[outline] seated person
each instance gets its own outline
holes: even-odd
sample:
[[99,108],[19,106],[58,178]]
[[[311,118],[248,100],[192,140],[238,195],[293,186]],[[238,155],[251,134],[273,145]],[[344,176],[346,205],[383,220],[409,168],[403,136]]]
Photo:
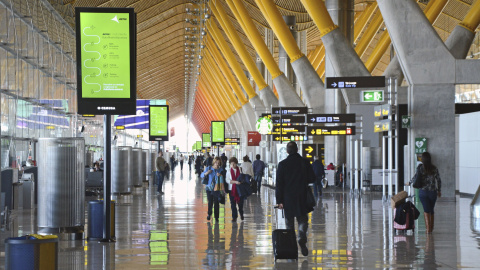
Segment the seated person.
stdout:
[[97,161],[94,165],[94,171],[103,171],[100,167],[100,165]]

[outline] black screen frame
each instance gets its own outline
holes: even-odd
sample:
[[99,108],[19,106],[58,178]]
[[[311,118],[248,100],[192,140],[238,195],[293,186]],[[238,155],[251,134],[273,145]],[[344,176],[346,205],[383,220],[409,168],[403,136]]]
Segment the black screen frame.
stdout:
[[[149,105],[149,133],[148,131],[149,137],[149,141],[169,141],[169,105]],[[151,108],[153,107],[163,107],[167,108],[167,135],[165,136],[152,136],[151,133],[151,121],[152,113]]]
[[[134,115],[136,112],[136,105],[137,65],[137,54],[136,56],[137,47],[136,14],[133,8],[104,8],[78,7],[75,10],[76,51],[77,61],[77,114],[83,114],[106,115]],[[82,98],[82,77],[81,44],[80,13],[129,13],[129,19],[130,53],[130,98]]]

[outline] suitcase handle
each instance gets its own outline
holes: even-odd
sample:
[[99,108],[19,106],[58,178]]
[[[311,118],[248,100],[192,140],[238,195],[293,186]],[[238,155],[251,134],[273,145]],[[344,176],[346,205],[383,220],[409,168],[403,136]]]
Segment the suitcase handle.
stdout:
[[[284,210],[282,207],[281,211],[282,209],[282,218],[285,219]],[[274,208],[275,210],[280,208],[277,206],[279,205],[275,205]],[[277,228],[278,226],[278,217],[277,219]],[[277,211],[275,211],[275,216],[276,214],[277,216]],[[286,219],[285,221],[285,229],[286,227]]]

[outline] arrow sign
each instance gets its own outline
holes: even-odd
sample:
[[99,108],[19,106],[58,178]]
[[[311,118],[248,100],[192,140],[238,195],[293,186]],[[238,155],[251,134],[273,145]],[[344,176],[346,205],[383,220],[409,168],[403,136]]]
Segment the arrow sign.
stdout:
[[335,82],[331,84],[333,87],[336,87],[337,85]]
[[365,98],[367,99],[371,99],[373,96],[369,93],[368,92],[365,94]]
[[316,118],[311,118],[310,120],[313,122],[315,122]]
[[310,146],[308,146],[305,150],[310,154],[310,152],[311,154],[314,149]]
[[302,155],[303,157],[309,159],[312,163],[313,161],[313,157],[317,155],[318,144],[303,144],[302,147]]

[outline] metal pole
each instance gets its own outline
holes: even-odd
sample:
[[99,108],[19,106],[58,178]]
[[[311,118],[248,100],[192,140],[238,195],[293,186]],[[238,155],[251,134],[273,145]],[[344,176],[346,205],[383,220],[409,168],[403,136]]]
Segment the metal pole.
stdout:
[[356,139],[354,144],[355,150],[354,149],[355,159],[355,192],[358,192],[359,186],[358,180],[359,166],[358,148],[359,143],[358,139]]
[[399,120],[398,113],[398,104],[397,100],[398,96],[397,89],[397,78],[394,78],[393,88],[394,96],[395,118],[394,116],[395,128],[395,156],[396,154],[395,161],[396,181],[395,190],[395,194],[398,194],[399,176],[398,157],[399,157],[398,146],[398,139],[399,141],[398,134],[398,129],[400,128],[398,125],[398,118]]
[[382,136],[382,198],[385,202],[386,198],[385,181],[385,136]]
[[360,150],[359,148],[360,154],[360,167],[359,171],[360,175],[360,194],[363,189],[363,115],[359,117],[361,117],[360,126],[361,130],[360,137]]
[[104,158],[104,202],[103,209],[104,207],[103,216],[103,239],[99,242],[115,242],[111,237],[111,175],[111,115],[104,115]]
[[349,150],[349,155],[350,159],[349,164],[349,171],[350,175],[349,180],[349,184],[350,192],[353,192],[354,187],[353,186],[353,175],[352,171],[353,159],[353,142],[351,137],[350,135]]
[[388,110],[390,110],[388,118],[390,121],[390,127],[388,133],[388,153],[389,157],[388,162],[388,169],[387,169],[389,174],[388,179],[388,195],[389,199],[393,194],[392,193],[393,177],[392,173],[393,163],[393,147],[392,143],[393,139],[392,132],[392,108],[392,79],[390,78],[387,80],[389,81],[388,90],[388,102],[390,109]]

